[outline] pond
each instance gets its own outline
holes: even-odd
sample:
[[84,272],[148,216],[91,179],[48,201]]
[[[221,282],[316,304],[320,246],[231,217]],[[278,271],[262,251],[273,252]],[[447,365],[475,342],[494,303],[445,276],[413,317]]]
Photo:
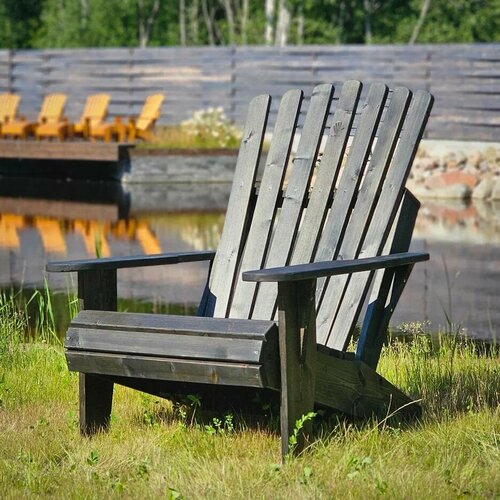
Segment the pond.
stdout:
[[[222,225],[230,188],[229,183],[193,184],[140,183],[128,184],[41,180],[29,183],[25,179],[2,179],[0,186],[0,287],[4,289],[21,289],[27,297],[35,289],[44,288],[46,281],[52,291],[61,293],[53,299],[62,331],[68,315],[66,294],[75,288],[75,277],[61,274],[46,274],[43,269],[48,260],[76,259],[95,256],[97,250],[103,257],[216,248]],[[457,202],[427,201],[422,204],[411,248],[430,252],[431,261],[416,266],[393,317],[392,325],[397,328],[403,322],[426,322],[432,331],[444,328],[462,329],[472,336],[487,339],[496,338],[500,321],[500,205]],[[208,270],[205,262],[175,266],[151,267],[118,271],[120,307],[126,310],[192,312],[200,298]]]

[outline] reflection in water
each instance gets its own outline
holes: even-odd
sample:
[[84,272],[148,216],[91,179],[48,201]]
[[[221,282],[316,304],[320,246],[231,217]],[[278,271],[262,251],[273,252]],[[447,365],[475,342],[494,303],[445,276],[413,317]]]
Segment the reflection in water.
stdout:
[[[16,196],[0,191],[0,287],[43,287],[45,276],[43,270],[48,260],[94,257],[98,248],[101,256],[115,256],[216,248],[223,223],[221,208],[227,200],[228,187],[200,185],[155,185],[154,212],[151,203],[152,197],[142,195],[148,191],[136,186],[132,190],[132,200],[124,205],[127,195],[122,192],[107,199],[100,189],[97,203],[92,197],[92,190],[87,186],[86,198],[80,193],[77,198],[71,200],[72,193],[64,198],[64,188],[44,200],[40,198],[40,190],[26,190]],[[431,262],[416,266],[394,316],[394,324],[406,321],[431,321],[434,328],[446,324],[446,314],[474,335],[489,338],[496,335],[500,319],[498,297],[500,290],[500,247],[499,206],[491,204],[440,203],[433,201],[422,204],[412,248],[430,252]],[[199,301],[206,278],[208,266],[205,262],[182,265],[121,270],[119,276],[119,294],[127,303],[127,309],[132,309],[134,301],[149,302],[152,310],[160,304],[179,303],[184,311]],[[74,285],[66,274],[52,274],[48,277],[51,289],[63,291]],[[199,213],[200,202],[206,207],[208,213]]]

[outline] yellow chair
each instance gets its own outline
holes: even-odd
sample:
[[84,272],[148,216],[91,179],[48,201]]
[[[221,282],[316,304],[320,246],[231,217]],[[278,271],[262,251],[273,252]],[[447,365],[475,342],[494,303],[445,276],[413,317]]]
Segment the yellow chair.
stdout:
[[69,124],[66,119],[62,116],[67,96],[64,94],[50,94],[45,97],[38,117],[37,122],[31,122],[23,118],[6,123],[2,128],[2,135],[6,135],[26,139],[30,133],[35,133],[37,140],[45,135],[47,130],[52,130],[56,124],[67,124],[61,130],[62,139],[68,132],[69,128]]
[[110,99],[110,94],[95,94],[87,97],[87,98],[83,112],[79,122],[72,125],[72,135],[81,136],[86,139],[88,138],[92,129],[101,125],[106,116]]
[[156,122],[160,116],[160,111],[164,98],[163,94],[156,94],[154,95],[148,96],[141,112],[137,120],[130,120],[128,131],[129,139],[130,142],[134,142],[136,138],[147,140],[150,140],[152,136],[152,130]]
[[136,138],[141,138],[147,140],[151,138],[151,130],[160,115],[160,110],[164,97],[162,94],[157,94],[148,96],[138,118],[130,118],[129,124],[124,123],[120,117],[116,117],[114,123],[107,123],[91,128],[90,135],[91,138],[100,138],[109,143],[114,136],[119,142],[124,142],[127,138],[127,134],[129,142],[134,142]]
[[16,118],[17,110],[20,100],[20,96],[16,94],[8,93],[0,94],[0,135],[1,133],[1,129],[6,123],[14,121]]

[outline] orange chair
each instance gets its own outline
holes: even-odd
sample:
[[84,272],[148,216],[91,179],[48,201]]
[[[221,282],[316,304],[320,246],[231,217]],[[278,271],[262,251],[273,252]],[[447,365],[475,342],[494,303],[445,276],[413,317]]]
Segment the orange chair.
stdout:
[[124,142],[127,138],[127,134],[129,142],[134,142],[136,138],[141,138],[147,140],[151,138],[151,130],[160,115],[160,110],[164,97],[162,94],[157,94],[148,96],[138,118],[129,118],[129,124],[124,123],[120,117],[116,117],[114,123],[103,124],[96,127],[91,128],[90,135],[91,138],[100,138],[109,143],[114,136],[119,142]]
[[20,96],[16,94],[8,93],[0,94],[0,136],[1,134],[1,130],[5,123],[14,121],[16,118],[17,110],[20,100]]
[[95,94],[87,97],[84,109],[80,121],[72,125],[72,135],[82,136],[83,138],[88,139],[90,135],[91,130],[102,125],[107,114],[110,98],[110,94]]
[[45,97],[38,118],[37,122],[31,122],[23,118],[6,123],[2,128],[2,136],[9,136],[18,137],[25,140],[29,134],[34,133],[37,139],[45,135],[45,131],[53,128],[55,124],[66,123],[66,128],[61,129],[61,134],[67,134],[69,124],[66,119],[62,116],[67,96],[64,94],[50,94]]

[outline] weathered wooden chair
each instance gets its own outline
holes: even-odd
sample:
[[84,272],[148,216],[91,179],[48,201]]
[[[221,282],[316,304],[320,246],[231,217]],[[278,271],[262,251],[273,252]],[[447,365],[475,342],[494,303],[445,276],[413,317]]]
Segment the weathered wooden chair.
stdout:
[[[303,95],[298,89],[287,92],[281,100],[271,143],[260,184],[256,187],[256,177],[271,99],[266,94],[252,99],[242,140],[224,226],[218,250],[159,255],[48,263],[48,271],[77,271],[81,311],[71,323],[66,337],[66,355],[70,370],[80,371],[80,423],[83,434],[109,425],[114,382],[160,395],[174,391],[179,383],[192,384],[192,390],[209,385],[230,393],[234,387],[281,390],[281,429],[283,457],[289,452],[289,439],[296,421],[318,404],[360,417],[404,409],[418,414],[418,406],[375,371],[388,322],[414,264],[429,258],[427,254],[407,253],[419,204],[404,186],[432,104],[432,96],[423,90],[413,94],[406,88],[395,88],[387,105],[388,89],[384,84],[372,83],[363,106],[358,106],[362,84],[348,80],[334,99],[332,85],[324,84],[314,89],[293,160],[290,155]],[[117,307],[116,284],[118,268],[180,263],[204,260],[213,261],[197,317],[110,312]],[[371,295],[355,352],[348,352],[355,325],[371,286]],[[326,123],[330,129],[320,161],[318,155]],[[307,424],[295,452],[302,448],[309,429]]]
[[66,94],[50,94],[44,98],[37,122],[30,121],[23,117],[17,120],[8,121],[2,128],[2,135],[17,137],[25,140],[29,134],[34,133],[37,139],[43,137],[46,128],[51,128],[55,124],[64,123],[67,128],[68,123],[62,115],[67,98]]

